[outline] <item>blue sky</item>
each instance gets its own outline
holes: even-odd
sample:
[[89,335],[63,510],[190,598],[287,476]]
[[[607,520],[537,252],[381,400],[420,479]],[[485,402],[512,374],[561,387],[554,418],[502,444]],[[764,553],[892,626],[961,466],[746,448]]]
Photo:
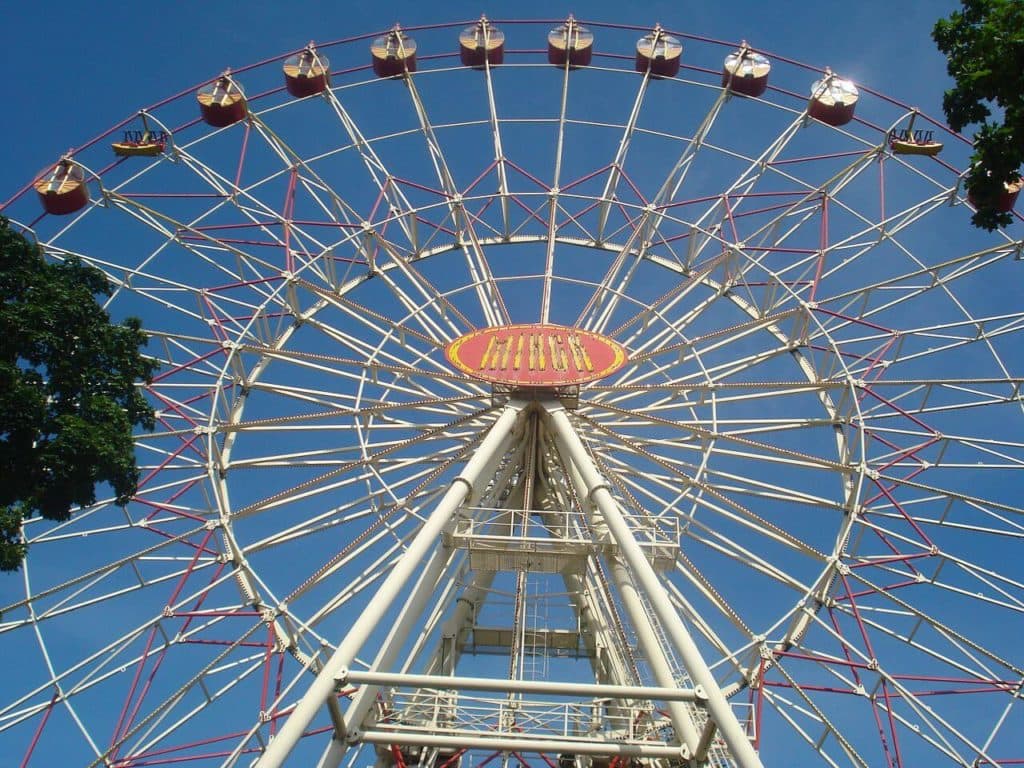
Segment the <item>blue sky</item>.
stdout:
[[[143,107],[176,93],[186,94],[174,107],[181,123],[197,117],[190,89],[229,67],[238,68],[296,49],[309,41],[328,41],[391,27],[399,21],[405,26],[477,19],[482,11],[493,19],[563,18],[571,11],[580,19],[646,26],[660,22],[666,29],[728,41],[747,39],[755,47],[816,66],[831,66],[839,74],[937,117],[941,114],[941,95],[947,84],[943,60],[930,40],[930,30],[937,16],[950,10],[954,2],[903,3],[895,13],[893,2],[743,2],[728,3],[653,2],[645,4],[594,3],[554,8],[550,4],[527,0],[523,2],[502,2],[483,6],[466,2],[433,3],[400,0],[398,3],[226,3],[226,2],[182,2],[137,7],[114,2],[19,4],[5,9],[3,29],[0,29],[0,49],[9,74],[6,82],[5,142],[0,143],[0,201],[28,182],[69,148],[82,144]],[[969,308],[962,312],[939,290],[915,300],[913,285],[884,286],[891,296],[901,290],[910,295],[910,307],[889,308],[885,290],[874,292],[870,298],[871,318],[880,325],[843,324],[824,319],[823,324],[830,324],[852,365],[866,368],[872,375],[877,373],[869,348],[896,341],[878,330],[883,324],[901,330],[946,319],[961,321],[965,312],[977,316],[998,312],[1018,312],[1016,283],[1007,278],[1019,274],[1019,265],[1004,259],[995,268],[1003,271],[964,270],[965,276],[955,286],[958,298]],[[914,245],[914,254],[870,248],[870,258],[851,257],[848,268],[830,262],[822,291],[827,296],[841,295],[847,289],[903,273],[912,257],[919,253],[924,261],[973,252],[996,237],[980,235],[967,226],[964,206],[952,208],[940,203],[933,217],[913,231],[907,240]],[[224,277],[213,260],[182,260],[182,250],[163,249],[164,241],[126,218],[105,217],[109,213],[97,206],[72,227],[72,237],[60,242],[82,243],[93,249],[90,254],[124,260],[130,268],[138,262],[137,252],[154,255],[150,272],[169,279],[191,280],[193,286],[223,286]],[[381,141],[382,153],[407,173],[398,176],[423,181],[435,173],[417,132],[411,126],[411,110],[400,112],[379,95],[400,92],[396,83],[372,81],[360,87],[349,108],[366,119],[375,136],[393,134],[399,136],[394,142]],[[919,335],[911,331],[899,343],[907,362],[897,367],[908,377],[935,375],[936,366],[954,378],[970,376],[976,364],[979,372],[1004,375],[1005,371],[995,371],[994,355],[978,344],[962,352],[952,343],[949,353],[932,355],[931,347],[941,345],[964,330],[927,328]],[[235,510],[248,511],[246,505],[270,496],[280,486],[292,483],[281,478],[291,467],[275,475],[268,453],[293,452],[293,457],[307,447],[323,448],[328,460],[343,454],[326,429],[311,437],[313,433],[290,433],[268,448],[260,437],[242,438],[232,457],[237,465],[263,460],[268,465],[258,469],[265,485],[241,481],[232,490]],[[655,150],[629,159],[639,171],[637,178],[648,183],[665,169],[659,167],[662,156],[656,151],[663,146],[655,136],[662,115],[657,105],[667,103],[677,111],[671,128],[684,133],[692,129],[687,122],[697,123],[703,113],[697,100],[687,102],[685,89],[672,90],[678,84],[656,83],[651,86],[651,109],[644,113],[645,142]],[[573,107],[586,116],[601,118],[600,109],[610,106],[616,113],[608,117],[608,123],[621,122],[628,113],[637,77],[630,71],[598,82],[596,73],[573,74]],[[533,83],[537,91],[522,88],[502,92],[502,119],[552,113],[560,82],[546,65],[532,69],[504,68],[497,76],[504,85],[515,75],[518,83]],[[915,201],[936,194],[935,189],[920,181],[911,162],[890,164],[890,178],[906,179],[906,184],[889,182],[890,198],[880,203],[872,174],[866,174],[844,192],[845,200],[862,206],[866,216],[871,217],[882,206],[891,214],[913,199]],[[332,556],[336,543],[331,533],[293,545],[280,558],[274,550],[269,555],[254,549],[251,559],[256,566],[265,565],[269,580],[281,581],[269,584],[279,595],[296,586],[288,580],[308,576],[303,560],[320,562]],[[1010,469],[1020,469],[1013,460],[1022,451],[1005,446],[1019,439],[1019,421],[1001,420],[1005,413],[997,408],[968,410],[966,407],[947,417],[942,411],[928,425],[944,429],[949,418],[949,431],[959,430],[970,437],[993,437],[1005,441],[1001,448],[1013,455],[1006,462]],[[753,154],[780,131],[783,120],[774,114],[778,124],[768,125],[745,117],[754,113],[751,103],[731,102],[731,109],[721,118],[721,132],[715,136],[726,150],[735,142],[743,153]],[[296,141],[310,157],[322,149],[320,142],[337,145],[342,134],[336,123],[322,120],[306,132],[302,117],[323,106],[312,101],[276,112],[268,108],[268,124],[293,129]],[[92,648],[107,640],[110,632],[103,621],[52,621],[55,646],[64,657],[61,663],[68,666],[82,648]],[[598,163],[607,163],[619,139],[619,130],[586,132],[580,129],[573,136],[585,136],[566,152],[572,159],[574,176],[566,172],[567,180],[591,172]],[[1018,540],[1008,536],[995,545],[988,538],[978,541],[957,531],[941,530],[942,542],[955,551],[958,547],[988,565],[1019,573],[1019,565],[1008,556]],[[939,475],[945,489],[993,494],[1015,508],[1020,505],[1012,480],[999,482],[1004,466],[983,476],[973,474],[973,468]],[[62,540],[49,549],[39,548],[38,552],[56,552],[34,572],[37,583],[64,578],[62,567],[72,572],[87,571],[93,557],[102,563],[109,555],[101,547],[79,548],[64,560],[61,551],[72,551]],[[186,310],[193,312],[193,295],[178,300],[181,316],[161,312],[159,300],[156,305],[146,303],[167,286],[150,287],[142,280],[140,295],[151,289],[144,299],[126,292],[118,297],[118,310],[128,312],[154,308],[157,322],[167,322],[167,332],[192,330],[186,323],[206,319],[202,308],[175,327]],[[320,499],[299,500],[289,510],[237,523],[240,534],[253,543],[285,521],[301,524],[305,516],[321,513],[328,504]],[[877,433],[882,435],[889,424],[896,422],[898,448],[884,447],[880,441],[868,451],[871,459],[888,468],[887,454],[898,455],[902,449],[913,455],[918,434],[898,418],[891,418],[895,411],[871,401],[864,407],[870,418],[879,414]],[[581,296],[588,290],[586,281],[595,279],[591,252],[568,245],[559,251],[559,267],[564,270],[565,294],[578,299],[572,292],[578,290]],[[792,420],[794,409],[809,407],[814,416],[820,416],[820,404],[815,396],[782,398],[763,406],[757,402],[732,406],[731,414],[744,424],[743,419],[776,416]],[[364,169],[351,151],[322,163],[344,182],[355,179],[350,193],[361,214],[370,208],[377,191],[371,184],[359,184]],[[464,167],[455,170],[460,182],[468,181],[491,159],[490,136],[474,145],[456,143],[460,134],[455,128],[443,136],[446,148],[456,149]],[[233,126],[207,144],[197,143],[196,155],[210,158],[210,164],[229,178],[234,171],[233,155],[242,126]],[[422,78],[434,123],[467,119],[458,110],[471,99],[461,99],[462,91],[438,92],[430,89],[440,79]],[[727,367],[739,355],[754,356],[767,341],[762,337],[725,343],[708,342],[701,365]],[[734,478],[728,482],[772,483],[777,466],[769,462],[746,464],[743,456],[727,454],[716,469],[732,471]],[[807,143],[793,141],[791,158],[799,158],[801,153],[833,152],[832,148],[847,149],[853,145],[838,134],[814,123],[806,133]],[[724,153],[714,161],[721,165],[695,169],[686,182],[694,187],[687,194],[697,200],[708,188],[712,196],[721,191],[721,178],[732,178],[718,175],[717,168],[730,169],[735,158]],[[154,598],[151,593],[128,597],[120,607],[121,632],[126,622],[147,619],[166,599],[163,583]],[[804,432],[796,429],[777,437],[781,445],[790,446],[787,440],[794,440],[793,449],[828,456],[835,451],[832,431],[820,430],[808,443]],[[386,315],[402,317],[406,309],[380,283],[372,280],[360,298]],[[515,258],[495,259],[493,267],[501,280],[526,270],[526,262],[541,252],[519,244],[508,246],[508,253]],[[758,621],[775,621],[778,607],[756,590],[738,589],[739,601]],[[506,146],[510,158],[533,170],[532,162],[549,171],[551,164],[546,158],[546,144],[521,141],[511,149]],[[303,406],[295,406],[292,401],[256,397],[248,405],[247,418],[297,414]],[[693,323],[696,332],[713,339],[717,331],[741,322],[746,318],[719,310],[706,313],[701,320]],[[1018,323],[1004,336],[992,335],[1000,357],[1012,363],[1009,375],[1021,375],[1021,349],[1011,345],[1019,337]],[[647,281],[637,280],[637,304],[619,308],[620,315],[636,312],[641,302],[654,302],[662,295],[664,277],[660,272]],[[785,517],[793,532],[799,525],[806,529],[799,533],[811,540],[821,531],[814,504],[804,518],[791,514],[791,507],[781,505],[775,514]],[[949,452],[962,470],[980,457],[986,462],[985,470],[1001,461],[966,440]],[[970,629],[984,640],[991,634],[993,643],[1011,645],[998,620],[1008,614],[998,613],[992,621],[985,621],[977,605],[972,606],[982,620]],[[268,381],[273,381],[279,369],[288,379],[283,385],[318,385],[315,373],[282,363],[271,367]],[[541,27],[508,27],[509,47],[541,48],[544,39],[536,34]],[[297,336],[296,348],[301,351],[323,352],[337,349],[331,346],[337,340],[316,335],[317,331]],[[192,364],[195,380],[183,375],[182,387],[204,387],[204,392],[212,390],[207,375],[220,363]],[[862,223],[839,207],[833,209],[832,227],[840,235],[859,231]],[[145,193],[153,191],[144,184],[182,183],[165,164],[144,178],[135,191]],[[202,476],[206,465],[187,451],[172,456],[178,463],[169,470],[172,473],[184,469]],[[806,493],[831,497],[837,489],[819,490],[817,476],[794,480],[794,487]],[[279,200],[283,176],[253,185],[256,194]],[[794,173],[805,173],[809,179],[835,171],[832,162],[800,164]],[[793,238],[806,252],[813,252],[819,232],[817,225],[798,232]],[[322,631],[332,638],[340,636],[347,622],[346,616],[330,616]],[[137,536],[148,544],[151,533],[132,530],[117,546],[127,551],[135,548]],[[866,138],[858,149],[876,147],[884,134],[872,133],[861,126],[850,128]],[[57,754],[65,744],[52,739],[37,753],[38,764],[45,764],[49,754]],[[482,80],[465,71],[450,78],[480,92]],[[51,216],[39,228],[51,238],[70,219],[56,220]],[[428,279],[445,279],[435,258],[421,267]],[[791,88],[803,94],[811,81],[810,73],[797,72]],[[168,352],[172,362],[184,361],[192,352],[188,342]],[[122,179],[147,161],[126,162],[110,178]],[[769,376],[777,370],[769,363],[764,375],[769,381],[784,380],[793,375],[787,366],[780,368],[776,378]],[[924,492],[908,491],[907,496],[926,510],[920,514],[926,517],[929,500]],[[863,115],[886,114],[878,102],[865,99]],[[237,300],[244,306],[257,295],[262,302],[261,285],[250,294],[238,291]],[[181,503],[190,509],[203,510],[199,491]],[[933,607],[926,597],[921,605],[955,611],[955,605],[937,598]],[[942,155],[953,163],[963,162],[963,146]],[[14,582],[0,583],[0,594],[16,593],[21,585]],[[236,296],[227,290],[219,307],[231,310]],[[322,313],[340,324],[351,319],[341,311]],[[160,439],[177,447],[177,436],[169,426]],[[94,147],[91,155],[109,162],[109,148]],[[13,750],[20,754],[29,738],[19,732]],[[280,87],[280,72],[276,63],[263,72],[265,76],[271,68],[275,87]],[[387,334],[394,349],[384,350],[405,355],[406,339],[399,345]],[[25,201],[26,216],[34,216],[36,201],[29,195]],[[959,717],[968,710],[969,704],[955,703],[950,710]],[[866,708],[851,728],[854,732],[868,722]],[[529,193],[538,194],[520,175],[514,183]],[[580,87],[584,83],[610,83],[607,91]],[[456,295],[456,303],[472,305],[469,291]],[[939,452],[929,444],[920,449],[925,460]],[[613,36],[597,31],[597,50],[606,51],[601,42]],[[901,391],[902,401],[916,404],[915,392]],[[206,130],[202,125],[182,132],[186,138]],[[761,499],[763,514],[773,514],[772,502]],[[718,93],[717,83],[700,95],[713,98]],[[478,118],[483,100],[479,99],[468,108],[476,111],[472,113]],[[668,102],[658,102],[657,99],[683,92],[683,96]],[[52,728],[68,728],[70,723],[55,718]],[[176,683],[171,675],[157,679],[172,688]],[[246,86],[259,81],[255,71],[251,79],[239,78]],[[213,214],[209,220],[215,226],[228,221]],[[837,310],[846,311],[846,299],[836,300]],[[897,667],[902,662],[899,649],[891,657]],[[30,668],[24,676],[41,675],[41,668]],[[95,732],[110,737],[106,722]],[[268,281],[280,279],[280,272],[268,271]],[[172,214],[178,202],[162,202]],[[508,119],[509,133],[517,131],[514,119]],[[613,51],[627,56],[632,52],[622,46]],[[750,229],[760,220],[756,216],[746,220]],[[919,544],[907,533],[908,549]],[[417,203],[425,205],[415,191],[408,193]],[[82,531],[99,522],[81,521]],[[454,34],[443,31],[454,50]],[[508,279],[510,295],[520,287]],[[364,53],[351,53],[365,66]],[[816,572],[817,562],[809,563],[807,573]],[[803,104],[796,98],[795,114],[799,115]],[[936,395],[968,399],[968,394]],[[823,550],[833,530],[824,532]],[[124,684],[112,695],[124,697]],[[533,37],[524,41],[523,29],[528,29]],[[620,60],[615,64],[628,70],[631,65]],[[182,664],[184,671],[192,668],[187,657]],[[207,402],[197,396],[197,411]],[[1018,748],[1020,738],[1013,737],[1010,746]],[[572,322],[572,317],[556,317],[559,322]],[[421,56],[437,51],[421,47]],[[903,628],[895,618],[892,625],[897,631]],[[185,419],[170,424],[173,427],[185,425]],[[804,563],[795,559],[791,562],[796,569]],[[114,698],[103,699],[100,704],[110,705]],[[1011,231],[1018,238],[1020,223]],[[765,617],[757,615],[764,602]],[[917,672],[909,663],[903,671]],[[532,128],[519,128],[526,137]],[[178,187],[157,190],[175,193]],[[1020,653],[1006,653],[1014,661]],[[950,585],[962,586],[953,576]],[[1019,711],[1014,712],[1018,724],[1022,717]],[[339,62],[348,52],[339,50]],[[216,339],[216,352],[220,353],[220,339]],[[281,328],[289,322],[286,311]],[[997,482],[985,485],[996,474]],[[164,500],[153,490],[153,499]],[[176,384],[172,377],[167,391]],[[550,131],[544,135],[550,145]],[[108,249],[109,237],[115,246]],[[190,255],[203,252],[198,247]],[[829,363],[827,351],[821,355]],[[627,39],[628,35],[620,35],[617,40]],[[932,222],[938,220],[940,225],[933,228]],[[206,346],[195,346],[202,353]],[[350,491],[339,492],[339,499]],[[470,320],[482,325],[478,317]],[[528,284],[523,293],[534,287]]]
[[939,117],[941,113],[941,94],[947,83],[943,59],[929,38],[934,20],[956,5],[946,0],[894,4],[885,0],[805,2],[801,0],[722,2],[591,2],[560,6],[538,0],[480,3],[455,0],[448,2],[240,2],[186,0],[172,3],[74,2],[54,0],[44,3],[6,2],[0,36],[0,58],[5,64],[5,122],[0,150],[0,195],[5,199],[69,147],[77,146],[138,109],[231,67],[245,65],[316,40],[331,40],[400,23],[407,25],[476,18],[483,12],[494,18],[561,18],[571,12],[580,18],[636,24],[650,24],[724,40],[748,39],[752,45],[818,66],[825,66]]

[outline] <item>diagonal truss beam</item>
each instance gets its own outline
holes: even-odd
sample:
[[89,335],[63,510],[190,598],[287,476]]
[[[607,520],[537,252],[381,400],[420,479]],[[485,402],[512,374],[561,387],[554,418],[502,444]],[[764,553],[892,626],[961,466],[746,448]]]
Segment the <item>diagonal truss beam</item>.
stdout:
[[348,669],[370,634],[383,620],[405,585],[421,567],[423,561],[439,539],[444,528],[458,509],[473,492],[479,481],[486,482],[490,477],[489,468],[501,457],[524,406],[514,401],[506,405],[463,470],[452,482],[449,488],[409,545],[405,553],[382,583],[377,594],[353,623],[348,633],[314,680],[257,764],[258,768],[280,768],[316,715],[333,696],[338,674]]
[[590,499],[602,516],[612,538],[618,546],[638,586],[644,593],[675,651],[696,685],[701,687],[708,698],[707,708],[739,768],[763,768],[762,764],[692,637],[682,622],[658,577],[629,528],[607,482],[598,471],[565,410],[560,406],[544,404],[548,424],[554,435],[555,442],[564,458],[572,462],[582,478]]

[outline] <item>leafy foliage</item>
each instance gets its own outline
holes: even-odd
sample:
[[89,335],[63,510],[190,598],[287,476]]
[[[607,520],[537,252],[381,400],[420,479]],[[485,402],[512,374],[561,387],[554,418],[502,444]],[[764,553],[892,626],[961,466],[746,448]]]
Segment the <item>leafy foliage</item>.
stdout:
[[6,219],[0,219],[0,436],[0,570],[17,570],[26,550],[19,536],[21,520],[38,514],[53,520],[67,520],[73,506],[95,503],[97,483],[109,483],[119,504],[127,503],[139,480],[132,442],[133,425],[154,427],[154,412],[135,384],[139,380],[149,381],[158,364],[140,353],[147,340],[137,319],[130,318],[121,325],[114,325],[96,298],[111,295],[111,287],[103,273],[73,257],[59,263],[48,263],[31,243],[11,229]]
[[1024,161],[1024,0],[961,0],[963,9],[936,23],[932,35],[939,49],[948,59],[947,71],[955,79],[955,87],[944,93],[943,108],[950,126],[959,132],[967,125],[980,124],[976,134],[972,168],[966,179],[967,189],[978,210],[971,220],[976,226],[989,230],[1008,225],[1013,217],[996,210],[997,201],[1008,185],[1020,179],[1018,170]]

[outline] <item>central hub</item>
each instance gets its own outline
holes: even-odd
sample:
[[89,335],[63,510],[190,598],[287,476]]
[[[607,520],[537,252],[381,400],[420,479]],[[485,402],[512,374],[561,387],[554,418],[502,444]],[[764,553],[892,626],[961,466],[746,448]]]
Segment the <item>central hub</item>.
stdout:
[[445,350],[446,357],[453,366],[471,376],[493,383],[518,388],[560,387],[580,384],[600,379],[622,368],[627,361],[626,351],[620,344],[600,334],[585,330],[550,324],[515,324],[476,330],[462,336],[448,344]]

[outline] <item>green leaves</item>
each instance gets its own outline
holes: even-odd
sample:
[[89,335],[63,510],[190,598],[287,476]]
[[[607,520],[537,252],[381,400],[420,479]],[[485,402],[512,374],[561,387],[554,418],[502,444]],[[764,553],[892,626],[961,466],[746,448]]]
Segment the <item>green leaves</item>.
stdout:
[[95,503],[97,483],[109,483],[119,503],[125,504],[137,488],[138,476],[132,440],[133,426],[154,427],[154,412],[135,383],[149,380],[159,364],[139,353],[147,339],[135,318],[114,325],[96,298],[110,295],[111,288],[103,273],[72,258],[60,263],[46,263],[35,247],[17,233],[0,217],[0,478],[0,570],[17,570],[25,552],[19,531],[22,519],[38,514],[53,520],[67,520],[73,507]]
[[963,10],[937,22],[932,33],[939,50],[948,57],[947,72],[955,79],[955,87],[945,92],[942,108],[951,127],[958,131],[978,123],[971,169],[966,178],[966,189],[977,210],[971,221],[977,226],[989,230],[1009,225],[1012,220],[1011,214],[998,211],[1000,198],[1004,196],[1006,187],[1020,179],[1019,168],[1024,162],[1024,0],[961,0]]

